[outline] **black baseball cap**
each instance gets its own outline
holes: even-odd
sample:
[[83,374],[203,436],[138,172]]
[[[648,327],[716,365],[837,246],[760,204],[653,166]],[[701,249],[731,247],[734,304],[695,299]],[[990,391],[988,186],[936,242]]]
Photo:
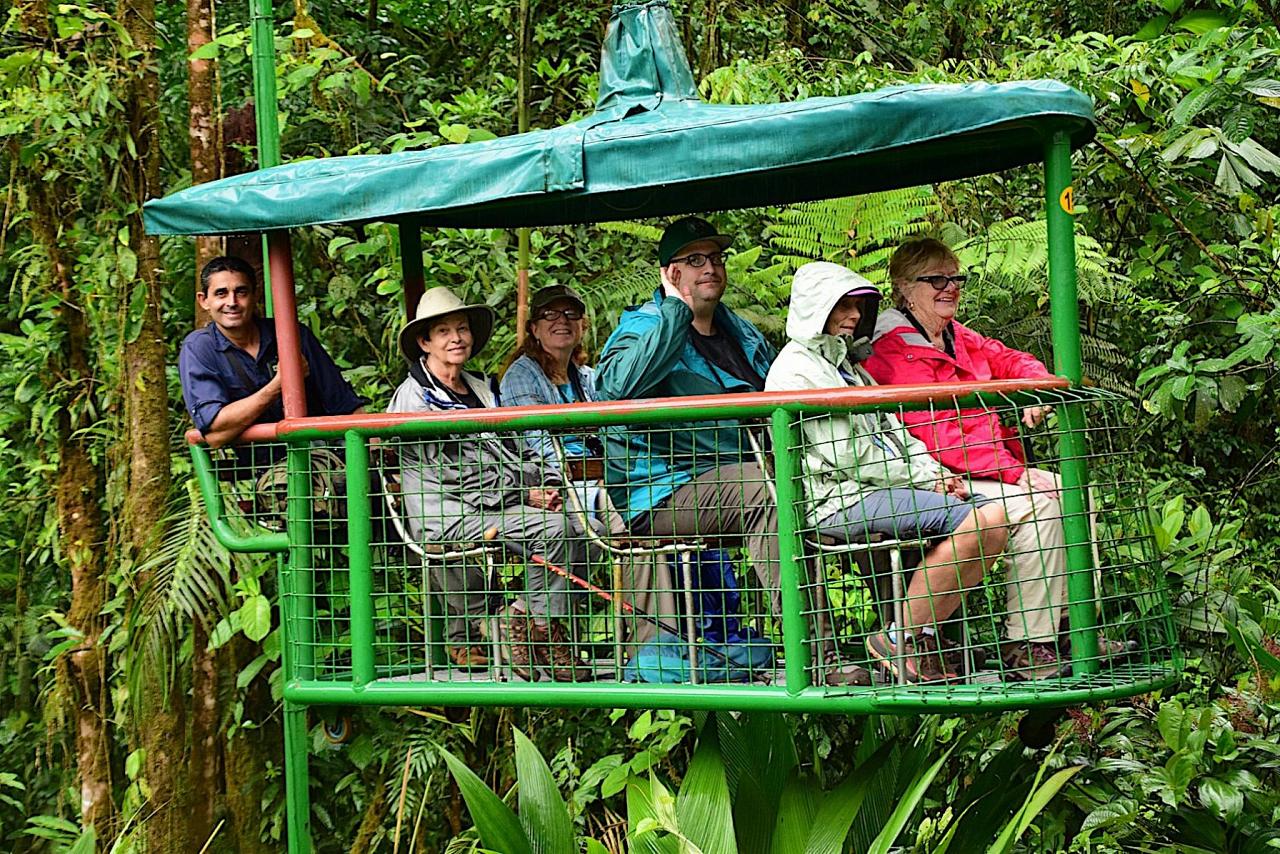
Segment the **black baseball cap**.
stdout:
[[554,301],[564,299],[575,303],[579,310],[585,313],[586,309],[586,304],[579,294],[567,285],[553,284],[542,288],[532,297],[530,305],[530,313],[532,314]]
[[683,248],[693,243],[706,240],[714,242],[723,250],[733,242],[733,237],[718,233],[715,227],[702,218],[690,216],[673,221],[666,227],[658,244],[658,258],[659,266],[667,266],[672,258],[677,256]]

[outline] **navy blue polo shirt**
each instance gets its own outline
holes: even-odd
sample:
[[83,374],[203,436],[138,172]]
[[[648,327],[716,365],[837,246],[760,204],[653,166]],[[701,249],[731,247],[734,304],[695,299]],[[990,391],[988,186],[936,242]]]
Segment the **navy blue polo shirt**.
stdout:
[[[179,370],[186,407],[197,429],[205,434],[223,406],[248,397],[271,381],[278,358],[274,321],[257,319],[260,341],[256,360],[230,341],[213,322],[189,334],[184,341],[179,355]],[[299,325],[301,351],[309,366],[309,373],[305,381],[308,415],[333,415],[348,414],[369,402],[356,394],[339,369],[312,333],[305,326]],[[282,401],[278,399],[262,413],[257,423],[272,423],[283,419]],[[237,370],[230,361],[235,360],[243,370]]]

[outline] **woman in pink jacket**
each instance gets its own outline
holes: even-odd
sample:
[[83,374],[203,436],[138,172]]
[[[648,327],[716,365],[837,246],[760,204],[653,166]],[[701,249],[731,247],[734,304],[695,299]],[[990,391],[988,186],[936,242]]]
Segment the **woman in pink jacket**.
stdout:
[[[1017,429],[1003,425],[995,411],[980,409],[907,411],[902,418],[944,466],[969,478],[969,492],[1003,500],[1012,527],[1005,565],[1008,581],[1006,639],[1002,652],[1007,671],[1030,680],[1065,673],[1069,666],[1059,659],[1058,630],[1066,599],[1066,567],[1058,479],[1054,473],[1027,465]],[[1052,375],[1035,357],[983,336],[954,320],[965,282],[957,256],[941,241],[926,237],[905,243],[893,253],[889,268],[896,308],[880,315],[875,329],[873,354],[864,365],[880,384],[918,384],[1042,378]],[[1049,408],[1028,406],[1021,413],[1021,422],[1030,429],[1041,423]],[[1103,657],[1124,653],[1124,644],[1099,640]]]

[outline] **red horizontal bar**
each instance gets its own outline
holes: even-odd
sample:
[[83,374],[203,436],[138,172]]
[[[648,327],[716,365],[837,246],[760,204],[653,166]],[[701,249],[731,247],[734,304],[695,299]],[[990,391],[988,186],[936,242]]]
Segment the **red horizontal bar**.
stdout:
[[[800,391],[759,392],[564,404],[549,406],[529,406],[422,413],[371,413],[286,419],[275,424],[258,424],[247,429],[239,441],[270,441],[279,439],[294,431],[306,429],[385,429],[409,422],[443,420],[458,423],[481,423],[499,425],[524,416],[569,411],[620,415],[670,411],[673,417],[684,411],[710,406],[731,408],[735,406],[772,407],[797,403],[813,406],[837,407],[897,403],[920,403],[951,399],[981,392],[1009,394],[1022,391],[1067,389],[1071,382],[1059,377],[1036,379],[1001,380],[982,383],[951,383],[880,386]],[[187,441],[194,444],[204,441],[194,429],[187,432]]]

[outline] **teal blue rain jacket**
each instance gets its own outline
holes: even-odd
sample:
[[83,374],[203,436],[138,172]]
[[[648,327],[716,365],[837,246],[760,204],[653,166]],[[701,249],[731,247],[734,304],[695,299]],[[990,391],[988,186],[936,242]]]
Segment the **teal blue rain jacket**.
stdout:
[[[597,368],[596,389],[602,399],[615,400],[751,392],[754,388],[710,363],[696,351],[689,339],[692,312],[680,298],[666,298],[660,287],[651,302],[625,310],[617,329],[609,336]],[[680,424],[610,429],[606,435],[609,453],[606,480],[614,504],[629,519],[663,503],[680,486],[709,469],[738,462],[750,452],[736,420],[724,420],[693,425]],[[763,378],[777,353],[758,329],[722,304],[715,310],[714,325],[738,340],[748,360]]]

